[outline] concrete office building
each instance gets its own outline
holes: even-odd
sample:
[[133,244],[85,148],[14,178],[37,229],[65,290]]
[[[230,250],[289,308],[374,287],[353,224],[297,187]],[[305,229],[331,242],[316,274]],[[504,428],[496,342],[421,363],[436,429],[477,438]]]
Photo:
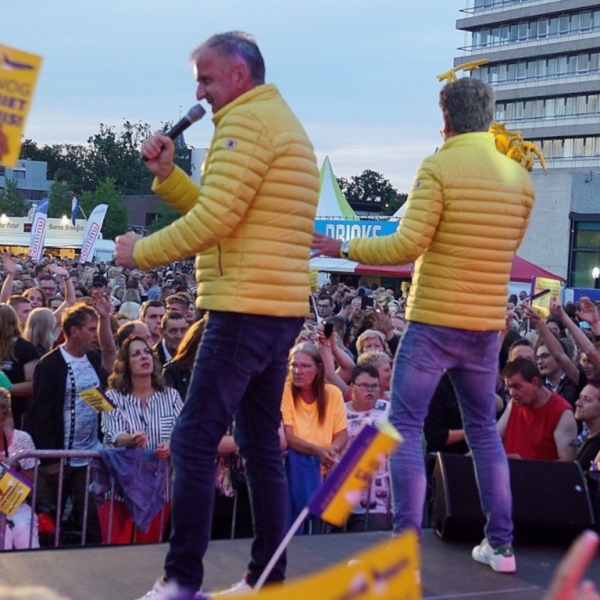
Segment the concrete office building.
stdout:
[[487,57],[490,62],[471,74],[494,86],[497,98],[496,121],[507,123],[508,129],[521,131],[525,139],[536,143],[544,155],[549,170],[543,172],[537,163],[533,173],[538,198],[530,228],[519,254],[525,258],[567,278],[568,285],[579,287],[596,287],[600,282],[592,277],[592,268],[600,265],[600,2],[588,0],[471,0],[456,25],[466,36],[464,55],[455,59],[454,65]]

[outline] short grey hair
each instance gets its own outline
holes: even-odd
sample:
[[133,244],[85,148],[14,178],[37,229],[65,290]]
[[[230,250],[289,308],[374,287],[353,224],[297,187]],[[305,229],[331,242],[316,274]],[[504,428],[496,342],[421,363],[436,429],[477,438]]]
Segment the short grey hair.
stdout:
[[246,33],[239,31],[233,31],[220,34],[216,34],[212,36],[193,51],[190,56],[190,60],[196,62],[201,52],[207,48],[211,49],[223,56],[235,56],[241,58],[247,66],[252,80],[255,85],[260,85],[265,83],[265,64],[261,53],[253,37]]
[[446,84],[441,90],[439,104],[448,126],[455,133],[459,134],[463,133],[487,131],[494,119],[495,105],[495,95],[492,87],[479,79],[465,77]]

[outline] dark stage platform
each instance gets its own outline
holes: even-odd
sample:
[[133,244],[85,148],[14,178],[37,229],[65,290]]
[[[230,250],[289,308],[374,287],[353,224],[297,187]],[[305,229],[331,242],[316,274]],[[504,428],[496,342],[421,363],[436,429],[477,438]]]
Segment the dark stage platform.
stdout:
[[[161,572],[166,545],[85,548],[2,553],[0,557],[0,580],[13,585],[47,585],[73,600],[132,600],[146,592]],[[440,541],[431,530],[426,530],[422,545],[422,566],[423,598],[435,600],[462,598],[499,600],[508,599],[538,600],[542,598],[557,564],[566,551],[565,547],[517,546],[518,573],[511,575],[496,574],[488,567],[474,562],[470,557],[471,544]],[[389,536],[384,533],[359,533],[296,537],[292,542],[288,555],[288,573],[290,578],[317,571],[333,563],[344,560],[369,546],[384,540]],[[249,554],[250,540],[212,541],[206,560],[206,589],[211,590],[227,587],[243,574]],[[600,557],[596,558],[587,573],[600,587]]]

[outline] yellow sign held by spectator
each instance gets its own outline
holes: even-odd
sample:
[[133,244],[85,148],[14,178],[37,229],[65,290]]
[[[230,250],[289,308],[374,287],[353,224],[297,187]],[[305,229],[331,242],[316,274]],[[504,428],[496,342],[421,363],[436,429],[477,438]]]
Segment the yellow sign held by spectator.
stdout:
[[26,121],[30,108],[42,60],[40,56],[35,55],[0,44],[0,165],[8,167],[14,167],[20,154],[21,141]]

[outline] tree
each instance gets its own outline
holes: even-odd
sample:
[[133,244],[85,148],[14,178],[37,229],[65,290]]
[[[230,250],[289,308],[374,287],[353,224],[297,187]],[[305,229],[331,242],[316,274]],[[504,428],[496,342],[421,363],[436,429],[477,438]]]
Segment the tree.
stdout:
[[86,179],[83,184],[83,190],[94,189],[97,184],[107,178],[112,178],[118,191],[125,195],[146,193],[151,186],[152,176],[145,167],[139,153],[139,147],[143,139],[150,135],[150,125],[133,124],[126,120],[123,126],[123,130],[118,134],[113,127],[108,127],[102,124],[98,133],[88,139],[88,145],[83,161]]
[[71,201],[70,188],[66,183],[55,180],[52,184],[49,191],[49,207],[48,214],[49,218],[60,218],[64,215],[71,216]]
[[79,199],[82,207],[88,217],[96,206],[100,204],[107,204],[108,208],[102,229],[103,239],[115,239],[116,236],[127,232],[128,228],[128,211],[122,204],[123,198],[123,194],[116,189],[115,182],[112,178],[107,178],[100,183],[95,191],[91,192],[84,192]]
[[337,180],[341,190],[351,206],[375,203],[379,205],[382,213],[392,215],[406,200],[406,194],[400,194],[384,176],[372,170],[365,170],[361,175],[353,176],[348,180],[344,178],[340,178]]
[[33,141],[28,139],[22,144],[21,158],[47,162],[48,167],[47,178],[66,183],[78,196],[84,192],[94,192],[102,182],[109,178],[114,180],[116,190],[124,194],[135,194],[146,193],[150,186],[152,178],[140,158],[139,149],[142,140],[151,133],[150,125],[125,121],[121,132],[117,132],[114,128],[101,124],[99,132],[89,138],[86,146],[65,144],[45,145],[41,148]]
[[4,214],[10,217],[26,217],[30,206],[23,194],[18,188],[18,182],[14,179],[6,179],[5,188],[0,189],[0,213]]

